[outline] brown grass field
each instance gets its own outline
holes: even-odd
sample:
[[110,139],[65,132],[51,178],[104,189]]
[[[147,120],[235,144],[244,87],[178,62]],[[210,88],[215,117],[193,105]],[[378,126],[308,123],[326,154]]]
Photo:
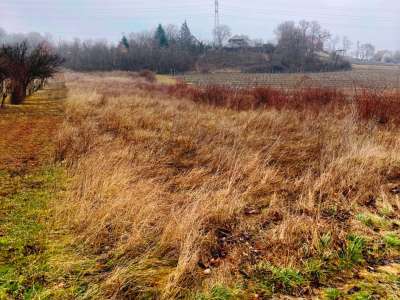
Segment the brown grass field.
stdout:
[[[400,95],[392,90],[361,90],[351,97],[336,89],[306,87],[292,91],[275,90],[268,87],[238,89],[233,87],[199,87],[177,83],[165,77],[144,76],[122,72],[84,74],[67,72],[19,107],[9,105],[0,112],[0,188],[0,299],[185,299],[208,300],[251,299],[398,299],[400,295]],[[68,90],[66,96],[63,80]]]
[[[222,102],[209,101],[215,93],[231,95],[231,90],[197,90],[180,84],[163,86],[127,76],[122,73],[91,75],[68,73],[65,78],[70,92],[65,107],[65,120],[59,133],[57,158],[66,164],[71,180],[68,196],[59,213],[75,232],[78,243],[83,243],[94,254],[103,257],[105,268],[98,288],[87,293],[101,299],[265,299],[282,295],[322,299],[396,299],[400,294],[398,283],[399,231],[400,140],[398,123],[373,117],[359,118],[365,105],[342,99],[339,94],[329,94],[325,101],[315,99],[312,104],[298,105],[299,99],[305,99],[310,90],[288,98],[288,105],[240,109]],[[390,98],[394,108],[399,107],[398,96]],[[253,94],[242,93],[250,98],[254,102]]]

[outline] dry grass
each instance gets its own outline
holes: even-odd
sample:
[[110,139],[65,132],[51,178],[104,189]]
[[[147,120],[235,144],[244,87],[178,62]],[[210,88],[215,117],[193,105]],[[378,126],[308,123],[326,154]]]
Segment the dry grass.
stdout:
[[[264,110],[237,111],[182,101],[182,95],[166,96],[164,87],[152,89],[148,83],[136,82],[126,76],[112,75],[108,76],[66,74],[70,94],[66,106],[66,118],[58,138],[58,158],[68,163],[72,180],[69,198],[61,212],[76,231],[78,239],[113,263],[104,272],[102,291],[104,298],[173,299],[180,297],[193,297],[193,291],[206,291],[217,285],[233,286],[243,282],[245,292],[264,294],[258,274],[271,275],[269,283],[276,292],[310,296],[314,287],[327,284],[327,280],[304,272],[304,283],[288,270],[304,269],[314,260],[321,260],[320,272],[332,272],[328,282],[334,284],[337,272],[344,272],[338,260],[359,263],[349,246],[349,235],[367,236],[371,250],[364,258],[374,258],[373,245],[380,242],[385,231],[376,232],[356,218],[361,213],[379,214],[385,206],[391,213],[389,223],[399,219],[400,199],[393,189],[400,184],[400,144],[398,128],[371,123],[359,123],[354,106],[335,107],[321,106],[318,110],[268,107]],[[287,285],[281,276],[286,276],[295,283]]]

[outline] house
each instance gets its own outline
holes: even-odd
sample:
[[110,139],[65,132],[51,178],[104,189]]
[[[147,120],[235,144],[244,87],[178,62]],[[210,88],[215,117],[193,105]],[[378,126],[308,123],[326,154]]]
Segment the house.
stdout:
[[227,47],[230,48],[242,48],[251,47],[251,41],[249,37],[245,35],[236,35],[234,36],[228,40],[228,44]]

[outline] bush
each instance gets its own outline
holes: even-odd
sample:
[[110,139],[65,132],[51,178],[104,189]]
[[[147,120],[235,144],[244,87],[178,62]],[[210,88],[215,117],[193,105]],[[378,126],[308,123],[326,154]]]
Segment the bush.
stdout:
[[143,78],[147,81],[151,83],[155,82],[156,81],[156,77],[155,73],[149,70],[143,70],[139,72],[139,76]]
[[400,92],[392,92],[373,90],[364,90],[360,93],[355,95],[355,99],[357,110],[358,115],[360,119],[369,120],[373,120],[378,123],[383,124],[392,123],[396,125],[400,125]]

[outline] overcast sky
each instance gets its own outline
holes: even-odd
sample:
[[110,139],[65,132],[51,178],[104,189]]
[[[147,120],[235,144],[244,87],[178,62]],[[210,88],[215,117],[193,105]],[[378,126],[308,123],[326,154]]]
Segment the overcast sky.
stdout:
[[[120,39],[122,33],[126,33],[154,28],[158,23],[179,25],[186,19],[194,35],[204,40],[210,40],[213,24],[214,0],[148,0],[144,1],[128,0],[0,0],[0,26],[8,32],[26,32],[35,31],[43,33],[50,33],[57,39],[72,39],[73,37],[98,39],[103,38],[113,41]],[[220,0],[220,13],[221,23],[229,25],[233,33],[246,34],[254,38],[261,38],[266,41],[274,39],[274,28],[281,22],[287,20],[317,20],[335,35],[345,35],[355,42],[371,42],[379,48],[400,49],[400,0],[277,0],[273,1],[265,0]]]

